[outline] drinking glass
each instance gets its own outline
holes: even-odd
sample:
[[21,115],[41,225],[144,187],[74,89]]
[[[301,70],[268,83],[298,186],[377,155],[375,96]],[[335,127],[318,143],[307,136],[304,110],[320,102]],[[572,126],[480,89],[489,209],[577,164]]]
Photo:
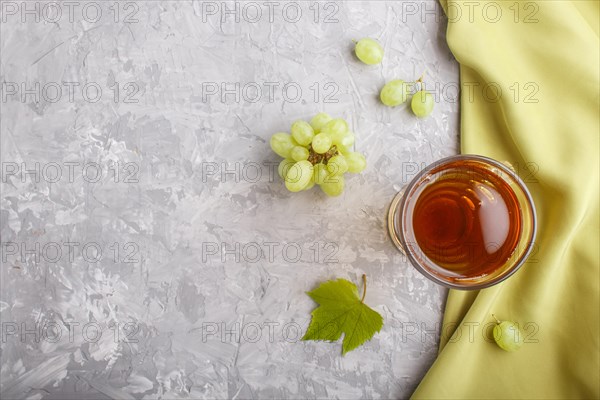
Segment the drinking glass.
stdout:
[[[534,247],[537,225],[535,208],[530,191],[508,163],[502,163],[487,157],[476,155],[457,155],[440,160],[428,166],[418,173],[407,186],[396,195],[391,204],[388,215],[388,229],[393,242],[417,270],[431,280],[448,288],[470,290],[486,288],[503,281],[512,275],[524,264]],[[446,185],[440,196],[447,192],[459,200],[469,193],[460,193],[472,186],[485,195],[481,204],[472,204],[472,215],[457,214],[459,218],[486,222],[486,227],[471,226],[470,229],[506,229],[514,244],[509,247],[507,260],[496,260],[492,269],[486,269],[485,265],[469,269],[468,263],[475,260],[474,255],[466,262],[464,271],[458,271],[439,261],[420,245],[415,230],[419,231],[419,220],[415,219],[415,207],[419,205],[420,196],[429,193],[444,181]],[[503,216],[490,215],[491,206],[486,209],[484,202],[491,202],[497,205],[504,198],[513,199],[512,206],[505,207],[514,222],[508,226]],[[462,244],[458,241],[445,244],[444,251],[450,254]],[[434,214],[440,221],[449,219],[444,215],[442,207],[442,213]],[[458,227],[465,231],[470,224],[461,222]],[[428,201],[437,201],[435,196],[421,202],[426,206]],[[473,233],[459,231],[467,236]],[[489,243],[482,243],[487,250]],[[486,234],[494,237],[494,232]],[[495,249],[492,245],[488,253]],[[431,230],[437,228],[433,223]],[[485,233],[479,237],[486,237]]]

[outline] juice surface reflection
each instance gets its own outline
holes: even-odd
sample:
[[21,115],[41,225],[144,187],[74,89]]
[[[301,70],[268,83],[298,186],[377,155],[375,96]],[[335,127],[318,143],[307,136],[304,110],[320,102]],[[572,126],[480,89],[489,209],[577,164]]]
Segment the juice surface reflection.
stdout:
[[413,228],[416,240],[424,255],[439,266],[460,277],[474,277],[484,275],[492,272],[506,263],[514,252],[520,236],[521,228],[521,215],[516,195],[507,183],[484,168],[476,164],[457,161],[435,176],[419,195],[415,204],[413,216]]

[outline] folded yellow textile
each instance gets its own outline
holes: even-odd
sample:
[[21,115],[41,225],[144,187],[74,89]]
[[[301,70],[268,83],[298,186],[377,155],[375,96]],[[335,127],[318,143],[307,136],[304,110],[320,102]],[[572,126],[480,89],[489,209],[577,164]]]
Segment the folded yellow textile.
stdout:
[[[451,291],[447,302],[439,356],[413,395],[417,399],[458,398],[530,399],[600,398],[600,269],[599,204],[600,102],[599,19],[599,1],[467,1],[440,0],[448,18],[447,41],[461,68],[461,152],[480,154],[511,162],[530,188],[537,207],[538,223],[537,250],[519,272],[502,284],[476,292]],[[501,319],[517,321],[524,330],[526,342],[518,352],[506,353],[488,339],[492,312]]]

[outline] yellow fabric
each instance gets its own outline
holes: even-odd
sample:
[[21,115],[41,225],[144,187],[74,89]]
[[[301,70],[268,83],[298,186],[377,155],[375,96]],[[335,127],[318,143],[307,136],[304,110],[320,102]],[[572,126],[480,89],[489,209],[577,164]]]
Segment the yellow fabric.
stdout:
[[[600,119],[599,1],[508,1],[472,2],[471,22],[466,1],[440,0],[449,18],[447,38],[450,47],[461,66],[461,144],[463,153],[476,153],[511,162],[527,181],[537,207],[538,222],[538,252],[512,277],[497,286],[477,292],[450,291],[447,303],[440,354],[412,397],[420,399],[459,398],[531,399],[600,398],[600,322],[599,153]],[[530,340],[516,353],[507,353],[485,339],[484,325],[492,320],[491,314],[529,326],[525,336]],[[502,91],[497,102],[491,88],[486,94],[481,88],[499,85]],[[496,23],[494,10],[501,6],[501,17]],[[515,23],[515,10],[518,6],[520,12]],[[469,87],[473,87],[473,97],[469,99]]]

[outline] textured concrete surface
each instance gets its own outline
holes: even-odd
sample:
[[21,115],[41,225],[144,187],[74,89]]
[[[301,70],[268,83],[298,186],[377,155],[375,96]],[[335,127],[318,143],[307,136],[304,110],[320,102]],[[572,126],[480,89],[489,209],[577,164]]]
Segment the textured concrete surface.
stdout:
[[[385,230],[387,204],[420,165],[458,152],[457,66],[444,41],[445,22],[437,2],[256,2],[234,3],[183,1],[38,3],[3,1],[0,48],[2,185],[0,230],[2,245],[0,312],[2,327],[0,390],[2,399],[304,398],[404,398],[410,395],[435,357],[445,292],[419,275],[394,248]],[[356,150],[365,153],[369,164],[364,174],[347,179],[346,194],[332,200],[316,189],[298,194],[288,194],[273,168],[280,159],[267,146],[270,135],[322,110],[347,119],[357,136]],[[341,277],[358,283],[365,272],[369,282],[366,302],[384,316],[384,328],[367,344],[342,358],[340,343],[299,342],[315,304],[303,293],[324,280]],[[404,106],[389,110],[377,102],[378,90],[389,79],[415,80],[424,73],[427,86],[437,95],[434,115],[420,121]],[[368,68],[352,55],[353,40],[368,36],[380,40],[387,51],[382,65]]]

